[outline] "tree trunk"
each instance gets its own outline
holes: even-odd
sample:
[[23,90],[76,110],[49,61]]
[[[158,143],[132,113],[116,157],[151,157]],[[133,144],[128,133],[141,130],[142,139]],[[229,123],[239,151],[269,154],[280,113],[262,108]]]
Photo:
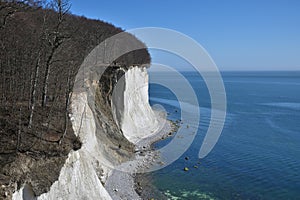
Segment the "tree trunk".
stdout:
[[70,77],[71,73],[70,75],[70,70],[69,68],[67,82],[67,86],[65,94],[65,117],[64,132],[59,142],[59,144],[61,144],[64,138],[67,133],[68,125],[68,108],[70,101],[70,99],[72,94],[71,90],[72,91],[70,80],[71,79]]
[[32,127],[33,117],[34,112],[36,104],[36,92],[38,79],[39,75],[40,61],[40,51],[38,54],[38,57],[35,68],[35,75],[32,88],[31,99],[30,114],[28,127],[30,128]]
[[22,113],[21,108],[20,106],[19,111],[19,123],[18,127],[19,125],[18,130],[17,145],[17,146],[16,150],[19,151],[20,150],[21,142],[21,124],[22,120],[21,117],[22,119],[21,111]]
[[43,107],[46,106],[47,96],[49,80],[51,65],[51,61],[52,59],[56,48],[54,46],[51,50],[51,52],[47,60],[46,65],[46,70],[44,78],[43,86],[42,97],[42,105]]

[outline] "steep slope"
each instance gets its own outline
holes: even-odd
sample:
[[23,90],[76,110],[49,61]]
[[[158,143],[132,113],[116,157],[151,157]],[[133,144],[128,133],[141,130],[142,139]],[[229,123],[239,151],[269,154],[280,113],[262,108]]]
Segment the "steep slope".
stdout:
[[[91,20],[69,14],[65,15],[57,33],[55,28],[57,24],[57,12],[30,5],[16,4],[11,1],[1,1],[0,21],[13,8],[14,13],[5,19],[5,23],[0,28],[0,81],[0,177],[0,199],[10,199],[13,192],[25,186],[26,195],[44,196],[51,195],[52,190],[65,188],[59,194],[63,195],[74,186],[79,187],[80,180],[85,179],[87,170],[91,173],[89,177],[91,182],[89,189],[99,189],[94,195],[105,193],[102,186],[108,174],[110,167],[131,158],[134,146],[124,135],[122,130],[114,119],[111,110],[111,103],[112,87],[119,75],[114,73],[114,68],[122,74],[133,65],[141,66],[150,62],[150,57],[144,45],[133,36],[128,34],[129,41],[139,44],[142,48],[138,50],[126,53],[109,62],[113,64],[109,68],[99,67],[105,73],[97,79],[90,79],[88,86],[93,90],[88,93],[72,90],[76,84],[76,76],[80,71],[80,66],[90,51],[107,38],[123,31],[110,24],[97,20]],[[44,81],[49,71],[46,105],[43,105]],[[55,36],[64,40],[52,53]],[[24,196],[21,189],[14,197]],[[91,93],[95,101],[89,100]],[[108,79],[102,79],[105,74]],[[90,131],[82,133],[83,129]],[[90,76],[95,74],[91,71]],[[32,122],[30,119],[33,112]]]
[[[125,73],[125,78],[119,80],[122,80],[121,85],[117,93],[124,97],[118,98],[117,105],[113,95],[111,104],[112,108],[111,112],[118,112],[121,117],[121,121],[111,121],[107,124],[106,120],[109,116],[100,116],[96,110],[93,111],[93,101],[89,101],[89,93],[99,89],[99,85],[94,85],[86,84],[86,90],[79,89],[74,91],[72,98],[72,123],[75,134],[81,138],[82,144],[82,148],[77,151],[71,151],[60,173],[59,179],[52,185],[50,191],[36,198],[39,199],[52,200],[57,199],[112,199],[103,186],[107,178],[116,165],[130,157],[130,153],[126,151],[121,152],[121,149],[116,149],[113,144],[105,135],[107,135],[107,130],[105,126],[99,125],[104,123],[109,126],[114,126],[116,122],[127,129],[120,129],[128,140],[137,142],[139,139],[147,137],[154,133],[159,127],[157,120],[148,102],[148,81],[146,69],[135,67],[131,67]],[[24,193],[28,194],[33,192],[28,192],[28,185],[14,194],[13,199],[19,199]],[[119,132],[110,132],[110,134],[118,136]],[[156,122],[148,126],[149,121]],[[78,80],[82,80],[79,72]],[[134,98],[127,98],[133,95],[134,90]],[[140,120],[142,116],[146,121]],[[123,145],[121,140],[118,144]],[[132,106],[138,103],[138,106]],[[125,105],[121,108],[119,105]],[[125,131],[133,131],[130,133]],[[139,131],[143,131],[141,135]],[[98,115],[98,118],[93,117]],[[94,81],[87,81],[91,83]]]
[[[136,68],[130,68],[125,74],[124,78],[118,81],[117,87],[114,91],[112,99],[112,107],[114,118],[118,125],[121,129],[125,137],[131,142],[136,143],[143,138],[148,137],[156,131],[159,126],[156,117],[149,104],[148,91],[148,76],[146,68]],[[123,93],[117,90],[123,90]]]

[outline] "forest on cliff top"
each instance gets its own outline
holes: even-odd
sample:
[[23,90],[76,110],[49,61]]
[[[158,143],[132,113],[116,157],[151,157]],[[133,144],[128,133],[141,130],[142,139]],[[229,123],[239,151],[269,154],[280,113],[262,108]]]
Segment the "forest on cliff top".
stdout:
[[[18,183],[18,187],[29,179],[34,188],[34,192],[38,195],[47,191],[53,182],[58,178],[59,172],[70,150],[78,150],[81,145],[80,139],[74,135],[69,117],[70,109],[70,99],[76,74],[82,62],[92,49],[107,38],[123,31],[123,30],[103,21],[88,19],[82,16],[72,15],[69,11],[71,4],[66,0],[39,1],[35,0],[0,0],[0,113],[0,186],[0,199],[9,197],[14,189],[14,183]],[[146,48],[127,53],[115,60],[114,64],[125,68],[134,65],[139,65],[150,63],[150,57]]]

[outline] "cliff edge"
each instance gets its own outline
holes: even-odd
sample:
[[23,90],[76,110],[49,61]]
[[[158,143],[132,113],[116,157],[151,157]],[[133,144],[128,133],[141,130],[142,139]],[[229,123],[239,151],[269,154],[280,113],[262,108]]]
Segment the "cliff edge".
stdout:
[[[0,106],[0,199],[110,199],[110,195],[103,187],[113,168],[124,162],[131,160],[134,156],[135,143],[155,131],[158,123],[148,103],[148,89],[146,67],[150,62],[150,57],[145,45],[133,36],[110,24],[97,20],[91,20],[84,17],[75,16],[67,12],[62,16],[58,10],[44,9],[42,5],[10,1],[1,1],[0,20],[0,40],[1,46],[0,61],[1,91]],[[104,41],[121,32],[126,39],[119,42],[108,43],[105,50],[96,47]],[[98,55],[95,61],[91,53],[96,50]],[[138,48],[131,50],[126,47],[133,45]],[[125,53],[119,54],[122,47],[126,49]],[[142,131],[141,127],[149,132]]]

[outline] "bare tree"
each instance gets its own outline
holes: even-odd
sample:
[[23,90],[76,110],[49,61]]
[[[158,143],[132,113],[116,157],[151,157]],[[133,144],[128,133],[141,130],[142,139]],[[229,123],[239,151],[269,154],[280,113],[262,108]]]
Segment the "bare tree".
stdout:
[[[65,118],[64,131],[62,137],[60,139],[59,144],[61,144],[64,138],[67,133],[68,127],[68,118],[69,118],[68,114],[69,114],[68,110],[70,102],[70,101],[72,94],[73,83],[71,77],[72,71],[71,73],[71,69],[69,66],[68,73],[67,82],[67,86],[65,90]],[[72,61],[71,64],[73,64]]]
[[31,84],[30,89],[30,110],[30,114],[29,119],[28,128],[31,128],[32,127],[34,111],[35,111],[36,102],[36,98],[37,88],[40,71],[41,62],[42,50],[42,40],[44,36],[44,32],[45,28],[46,17],[44,15],[43,21],[42,30],[38,39],[39,39],[39,46],[35,63],[35,68],[34,72],[31,73],[32,77],[34,77],[33,80],[30,80]]
[[53,31],[50,31],[50,33],[47,33],[46,37],[48,45],[50,46],[50,52],[47,58],[46,62],[46,66],[43,84],[42,99],[42,105],[44,108],[45,104],[46,106],[49,81],[49,77],[51,72],[51,66],[53,59],[54,55],[58,49],[64,41],[64,40],[68,38],[67,34],[63,33],[61,30],[62,22],[63,24],[65,14],[69,11],[70,7],[69,1],[65,0],[55,0],[51,3],[53,8],[57,13],[57,21]]

